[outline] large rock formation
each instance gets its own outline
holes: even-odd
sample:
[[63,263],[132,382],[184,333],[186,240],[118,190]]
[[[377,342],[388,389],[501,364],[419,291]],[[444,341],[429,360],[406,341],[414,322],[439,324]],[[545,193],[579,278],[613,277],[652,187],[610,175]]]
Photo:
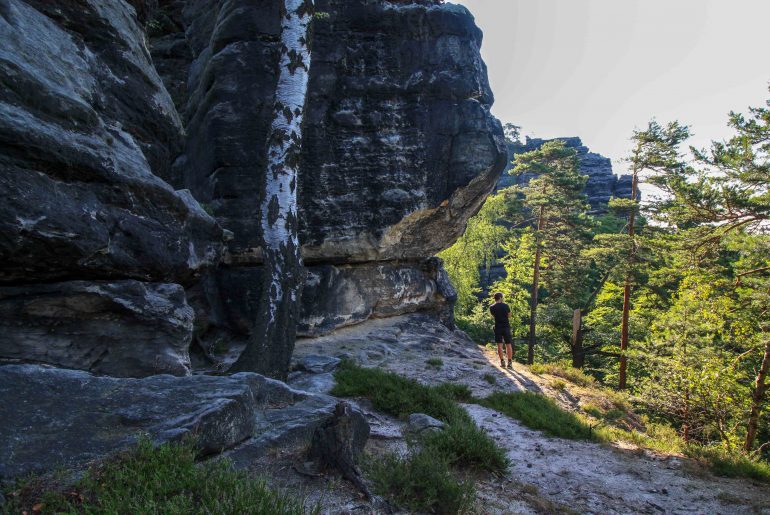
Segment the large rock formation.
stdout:
[[[0,11],[0,193],[4,200],[0,207],[0,361],[41,363],[116,376],[143,376],[160,373],[190,374],[190,345],[217,361],[228,362],[264,314],[257,303],[263,286],[258,209],[264,194],[266,139],[275,97],[283,2],[276,0],[110,0],[80,3],[34,0],[1,0]],[[428,312],[450,323],[454,292],[433,254],[452,243],[495,185],[506,159],[500,123],[489,114],[492,97],[479,53],[481,33],[465,8],[435,1],[317,0],[313,28],[313,51],[299,180],[300,243],[308,274],[298,322],[299,334],[315,336],[374,317],[386,317],[415,311]],[[257,342],[270,354],[272,342]]]
[[182,377],[159,375],[141,379],[125,379],[95,376],[81,371],[45,368],[37,365],[0,365],[0,397],[9,401],[0,404],[0,482],[31,473],[82,466],[86,462],[131,447],[143,433],[156,443],[177,441],[191,435],[203,454],[219,453],[228,449],[241,460],[238,464],[248,467],[248,458],[267,453],[272,446],[310,440],[314,430],[332,416],[337,400],[332,397],[295,391],[281,382],[251,373],[241,373],[226,377],[204,376]]
[[[499,123],[488,113],[492,98],[479,52],[481,34],[464,8],[431,1],[405,3],[319,0],[313,28],[312,58],[299,181],[300,242],[307,271],[298,334],[313,336],[373,317],[428,310],[448,317],[455,294],[434,262],[424,262],[459,236],[498,178],[506,157]],[[233,234],[223,266],[204,281],[192,301],[200,319],[198,339],[208,356],[217,359],[213,350],[227,340],[246,341],[259,315],[263,284],[258,209],[265,166],[265,146],[275,87],[280,13],[275,3],[204,0],[188,3],[168,2],[156,18],[160,27],[153,32],[153,55],[181,110],[188,135],[184,151],[176,160],[169,180],[179,188],[189,188]],[[179,66],[190,66],[187,82],[179,76]]]
[[[612,164],[610,159],[594,152],[590,152],[588,147],[584,145],[579,137],[555,138],[554,139],[564,141],[567,147],[574,148],[577,152],[581,173],[588,176],[584,191],[591,207],[594,212],[606,212],[608,202],[611,197],[624,198],[629,198],[631,193],[631,175],[615,175],[612,170]],[[510,161],[514,160],[516,154],[536,150],[542,146],[545,142],[554,140],[527,137],[524,144],[508,144],[508,149]],[[513,167],[510,162],[504,173],[500,178],[496,187],[498,189],[519,184],[526,184],[532,177],[531,173],[520,176],[512,176],[507,173]]]

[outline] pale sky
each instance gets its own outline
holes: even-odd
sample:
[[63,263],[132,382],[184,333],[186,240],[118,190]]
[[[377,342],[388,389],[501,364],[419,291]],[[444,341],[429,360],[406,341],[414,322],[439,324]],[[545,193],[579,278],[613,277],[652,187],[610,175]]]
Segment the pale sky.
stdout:
[[747,107],[765,105],[770,77],[770,0],[452,0],[469,8],[484,33],[482,49],[495,99],[492,111],[500,120],[522,126],[524,135],[546,138],[578,135],[591,150],[612,158],[616,174],[626,167],[618,159],[628,155],[630,134],[635,127],[644,127],[653,116],[661,123],[676,119],[691,126],[695,136],[690,143],[700,147],[730,134],[725,124],[729,110],[745,112]]

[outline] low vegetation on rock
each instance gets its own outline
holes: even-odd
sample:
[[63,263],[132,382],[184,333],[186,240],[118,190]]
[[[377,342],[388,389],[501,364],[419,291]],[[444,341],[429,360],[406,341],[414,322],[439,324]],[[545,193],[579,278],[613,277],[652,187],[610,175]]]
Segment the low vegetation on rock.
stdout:
[[0,507],[10,513],[86,513],[205,514],[244,513],[266,515],[299,515],[318,512],[317,508],[307,509],[297,496],[271,490],[264,480],[233,469],[227,460],[214,460],[202,463],[196,463],[197,452],[192,442],[155,446],[147,439],[142,439],[134,449],[90,467],[82,478],[72,483],[45,476],[21,481],[5,495],[8,505]]

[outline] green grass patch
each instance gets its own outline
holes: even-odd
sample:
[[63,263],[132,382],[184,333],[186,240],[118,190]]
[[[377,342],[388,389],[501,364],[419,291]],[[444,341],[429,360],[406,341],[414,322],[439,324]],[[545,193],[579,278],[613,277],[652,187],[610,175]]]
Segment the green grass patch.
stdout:
[[537,374],[547,374],[560,377],[580,386],[588,387],[591,386],[597,386],[598,384],[595,378],[586,374],[581,370],[573,367],[567,362],[560,362],[555,363],[535,364],[530,366],[531,371]]
[[770,483],[770,463],[748,456],[738,451],[730,451],[720,446],[706,446],[690,445],[685,450],[685,454],[709,465],[715,475],[727,477],[744,477]]
[[447,387],[429,387],[407,378],[379,369],[360,367],[349,361],[343,361],[335,372],[336,385],[330,394],[341,397],[367,397],[377,410],[402,418],[412,413],[424,413],[449,424],[461,421],[467,421],[471,419],[464,410],[458,406],[453,398],[449,397]]
[[32,512],[55,513],[139,513],[188,514],[233,513],[268,514],[301,514],[306,512],[300,499],[269,489],[264,480],[250,477],[246,473],[234,470],[226,460],[211,461],[200,464],[196,463],[196,450],[192,443],[170,444],[154,447],[149,440],[143,438],[134,449],[90,468],[76,484],[63,487],[43,478],[32,479],[18,485],[10,495],[6,495],[7,505],[3,507],[10,513]]
[[406,457],[391,454],[377,459],[365,460],[364,470],[374,486],[375,492],[389,498],[412,511],[434,513],[462,513],[468,511],[475,497],[474,487],[472,481],[460,481],[455,478],[450,469],[448,460],[436,450],[426,446],[421,450]]
[[493,409],[520,421],[526,426],[532,429],[540,430],[551,436],[569,439],[595,439],[596,436],[588,423],[576,415],[562,409],[551,399],[542,395],[530,392],[518,392],[508,393],[497,392],[479,401],[479,404]]
[[485,381],[491,385],[495,385],[497,384],[497,380],[495,376],[489,373],[485,373],[482,377]]
[[430,358],[425,361],[427,365],[438,368],[441,368],[444,364],[442,359],[438,358]]
[[448,397],[448,398],[458,402],[470,402],[474,399],[470,389],[467,385],[458,383],[443,383],[443,384],[431,387],[441,395]]

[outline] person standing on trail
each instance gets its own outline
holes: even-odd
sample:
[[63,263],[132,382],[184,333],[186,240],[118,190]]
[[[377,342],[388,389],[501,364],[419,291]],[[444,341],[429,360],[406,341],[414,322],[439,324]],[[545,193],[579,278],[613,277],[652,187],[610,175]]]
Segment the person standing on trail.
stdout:
[[509,320],[511,316],[511,310],[509,306],[503,302],[503,294],[499,292],[494,294],[495,303],[490,306],[490,311],[494,318],[494,334],[498,352],[501,367],[506,367],[504,359],[503,346],[504,341],[506,345],[507,357],[507,368],[512,370],[512,358],[513,354],[511,332]]

